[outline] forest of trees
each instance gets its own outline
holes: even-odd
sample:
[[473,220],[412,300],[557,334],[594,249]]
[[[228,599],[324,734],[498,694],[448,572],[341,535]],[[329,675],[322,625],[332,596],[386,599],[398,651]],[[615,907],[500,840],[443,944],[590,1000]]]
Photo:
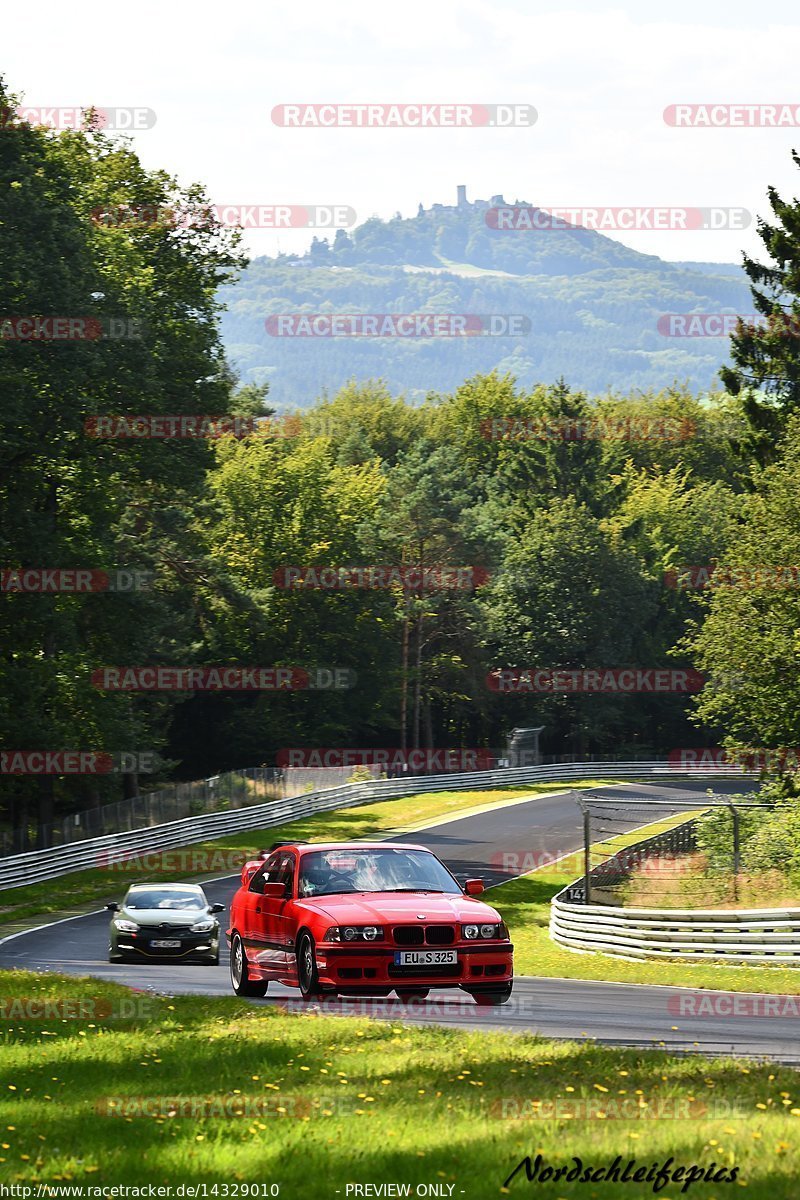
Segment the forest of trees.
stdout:
[[[770,195],[775,222],[760,229],[770,268],[747,262],[756,310],[782,318],[737,334],[724,391],[699,398],[682,385],[602,399],[584,395],[567,378],[522,385],[509,373],[478,374],[415,405],[378,380],[353,380],[291,421],[272,416],[243,437],[102,439],[87,432],[97,414],[271,416],[268,389],[239,382],[224,359],[219,329],[220,289],[244,266],[236,233],[218,226],[200,188],[181,189],[167,173],[145,170],[129,146],[90,129],[57,134],[10,121],[0,139],[0,365],[3,399],[0,456],[0,750],[74,750],[158,753],[159,769],[152,774],[0,776],[0,823],[22,846],[37,823],[177,779],[270,762],[284,746],[502,746],[513,726],[542,725],[544,753],[660,756],[681,745],[796,746],[800,713],[800,580],[787,584],[783,566],[800,563],[800,356],[795,324],[800,263],[800,206]],[[348,690],[178,692],[105,690],[94,675],[104,666],[345,667],[356,676]],[[622,668],[694,667],[708,680],[700,695],[502,695],[486,683],[495,668]],[[482,585],[471,589],[288,589],[275,585],[278,568],[371,565],[482,567]],[[42,568],[149,571],[151,586],[131,592],[19,592],[12,573]],[[13,333],[19,316],[90,318],[105,332],[90,339],[21,338]],[[106,206],[192,207],[197,221],[102,224],[91,215]],[[710,588],[675,587],[681,566],[724,566]],[[1,86],[0,108],[14,108]],[[588,436],[554,436],[580,427]]]

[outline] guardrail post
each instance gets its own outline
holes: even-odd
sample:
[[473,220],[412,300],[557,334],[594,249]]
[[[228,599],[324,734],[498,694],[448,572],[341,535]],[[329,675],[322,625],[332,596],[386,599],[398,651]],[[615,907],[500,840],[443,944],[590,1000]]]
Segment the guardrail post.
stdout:
[[733,865],[732,863],[733,875],[734,899],[738,900],[739,893],[738,880],[740,872],[740,815],[734,803],[729,798],[727,802],[730,808],[733,822]]
[[585,803],[582,796],[579,801],[583,816],[584,862],[585,879],[584,886],[584,903],[588,905],[591,901],[591,857],[590,852],[591,840],[590,815],[588,807]]

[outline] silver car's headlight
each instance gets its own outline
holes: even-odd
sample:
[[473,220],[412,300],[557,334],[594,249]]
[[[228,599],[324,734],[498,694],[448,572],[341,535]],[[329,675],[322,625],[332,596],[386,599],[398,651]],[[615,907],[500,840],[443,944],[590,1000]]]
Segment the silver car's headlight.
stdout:
[[195,923],[190,927],[192,932],[210,932],[215,926],[215,920],[208,918],[204,918]]
[[115,927],[121,932],[132,933],[137,932],[139,927],[136,923],[130,920],[119,918],[115,918],[114,923]]

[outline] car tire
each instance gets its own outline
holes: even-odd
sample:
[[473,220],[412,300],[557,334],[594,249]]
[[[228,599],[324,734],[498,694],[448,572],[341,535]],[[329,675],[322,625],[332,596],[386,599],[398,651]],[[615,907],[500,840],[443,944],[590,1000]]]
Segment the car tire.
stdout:
[[497,1006],[505,1004],[510,1000],[513,988],[513,982],[510,982],[497,988],[489,989],[467,989],[479,1006]]
[[230,971],[232,988],[236,995],[247,997],[262,997],[266,995],[268,988],[268,982],[249,980],[247,962],[244,946],[239,933],[233,935],[230,954]]
[[299,936],[297,944],[297,971],[299,988],[303,999],[310,1000],[318,999],[323,995],[323,990],[319,983],[315,952],[315,945],[313,936],[305,929]]
[[220,962],[219,953],[215,957],[207,958],[201,960],[202,965],[213,966],[218,966]]
[[412,1000],[423,1000],[428,997],[430,989],[422,987],[420,988],[410,988],[396,988],[395,991],[397,996],[400,1001],[405,1002]]

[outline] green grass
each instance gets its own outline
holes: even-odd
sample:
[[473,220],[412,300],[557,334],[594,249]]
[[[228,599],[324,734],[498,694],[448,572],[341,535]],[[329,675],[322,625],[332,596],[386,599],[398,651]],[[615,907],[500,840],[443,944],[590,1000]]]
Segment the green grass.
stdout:
[[[452,1184],[454,1198],[499,1197],[504,1180],[525,1155],[539,1153],[551,1164],[609,1164],[617,1154],[647,1166],[673,1156],[674,1165],[736,1166],[751,1198],[795,1200],[800,1169],[798,1075],[790,1069],[720,1058],[713,1060],[477,1031],[413,1027],[364,1019],[292,1015],[230,998],[152,998],[152,1017],[138,1024],[77,1020],[26,1021],[6,1018],[0,1022],[0,1177],[4,1183],[104,1185],[277,1183],[283,1200],[345,1196],[346,1183]],[[16,972],[0,974],[0,993],[5,997],[100,998],[113,1002],[131,994],[104,982]],[[561,1183],[542,1190],[547,1197],[613,1200],[653,1194],[649,1185]],[[217,1115],[169,1116],[164,1097],[190,1104],[209,1103]],[[695,1183],[687,1194],[706,1200],[737,1195],[734,1186]],[[510,1194],[535,1195],[522,1174],[509,1187]],[[618,1105],[630,1105],[634,1115],[617,1120]],[[672,1185],[659,1194],[676,1197],[680,1187]],[[231,1115],[231,1105],[249,1110],[246,1116]]]
[[[557,945],[549,936],[550,901],[557,892],[583,874],[583,854],[574,854],[548,868],[543,868],[487,890],[485,897],[500,913],[510,928],[515,947],[514,966],[515,974],[660,985],[673,985],[734,991],[800,994],[800,969],[782,966],[726,966],[703,962],[629,961],[605,954],[572,952]],[[592,845],[592,865],[596,864],[613,853],[642,838],[642,830]],[[647,827],[647,836],[691,817],[692,813],[685,813]]]
[[[600,786],[600,781],[584,780],[567,783],[538,784],[478,791],[432,792],[318,815],[267,829],[251,830],[165,852],[167,870],[159,877],[172,880],[237,873],[248,854],[283,837],[298,837],[316,840],[331,839],[362,839],[397,831],[437,817],[443,819],[480,806],[500,803],[513,797]],[[0,934],[6,925],[39,916],[67,914],[115,899],[132,883],[155,878],[152,866],[144,868],[128,862],[123,870],[104,867],[82,871],[44,882],[0,892]],[[172,865],[181,860],[188,865],[184,870]]]

